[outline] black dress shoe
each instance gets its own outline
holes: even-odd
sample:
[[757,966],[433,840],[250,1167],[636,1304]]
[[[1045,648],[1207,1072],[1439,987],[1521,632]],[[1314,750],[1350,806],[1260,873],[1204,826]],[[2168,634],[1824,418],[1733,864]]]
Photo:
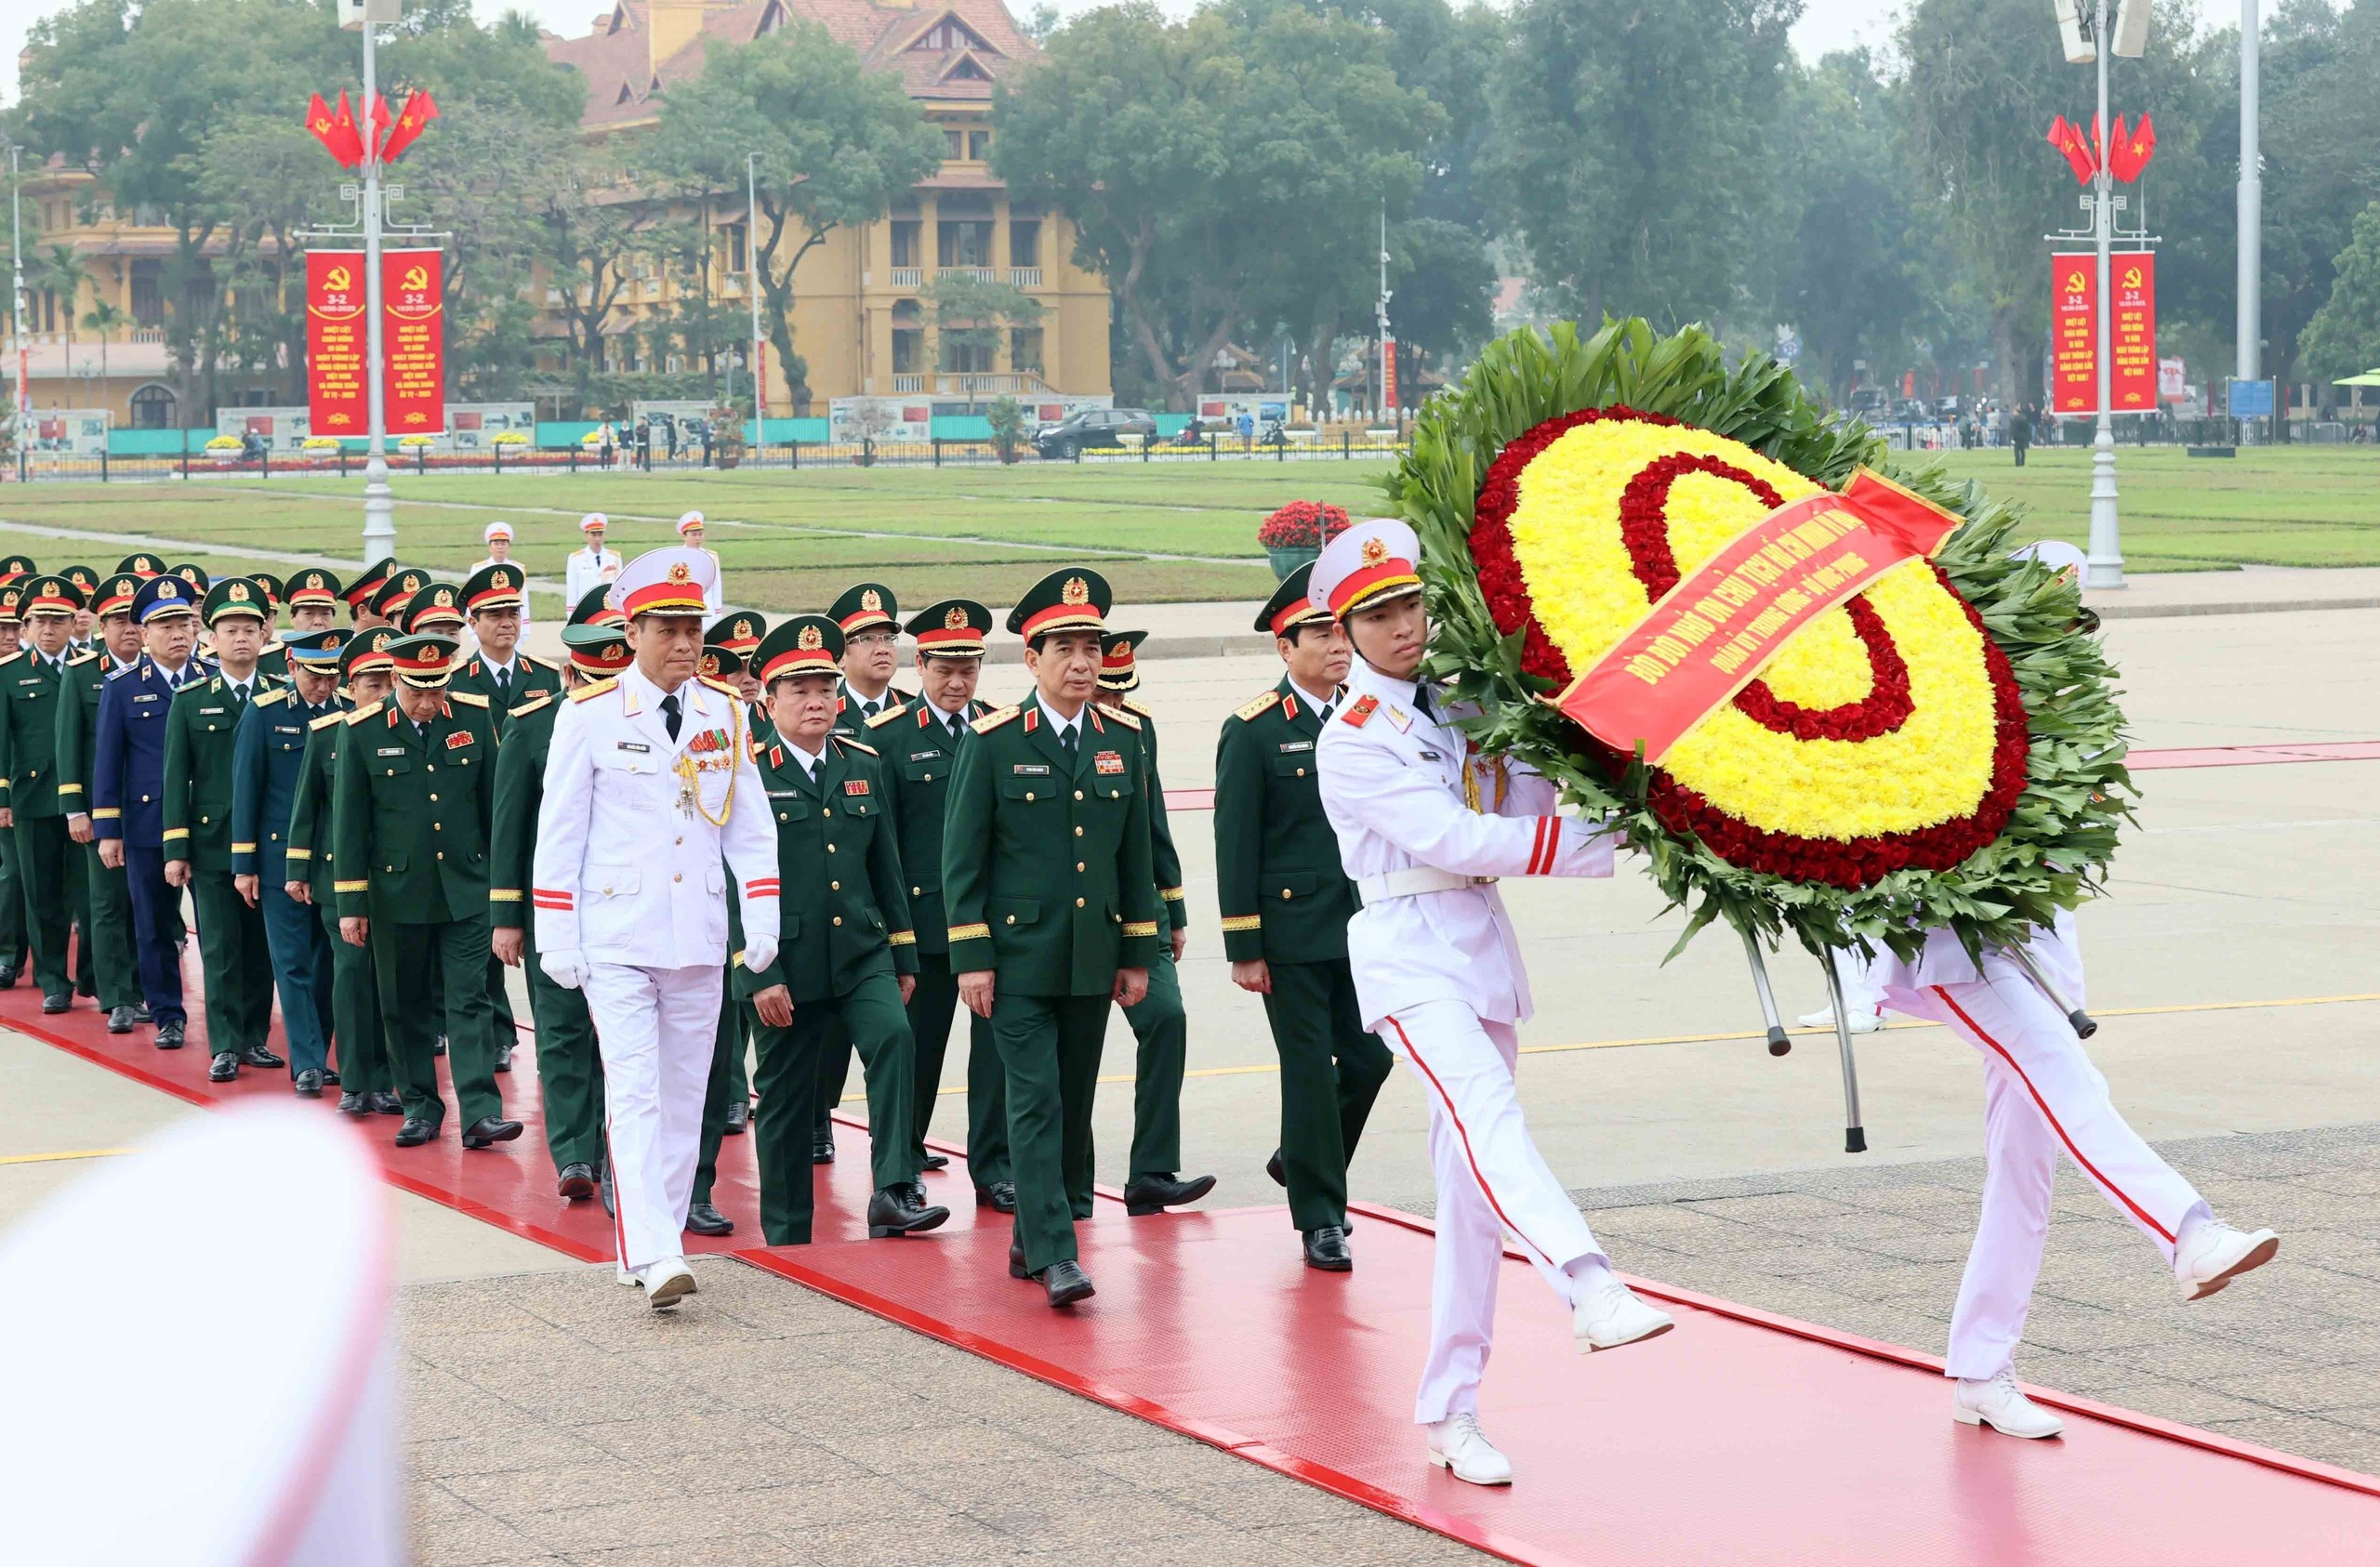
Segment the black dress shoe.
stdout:
[[135,1008],[127,1006],[120,1006],[110,1010],[107,1022],[107,1032],[112,1034],[128,1034],[139,1021]]
[[53,995],[45,995],[40,1008],[44,1015],[55,1015],[64,1013],[70,1009],[73,998],[71,993],[63,993]]
[[1210,1192],[1215,1184],[1215,1177],[1202,1176],[1186,1180],[1179,1179],[1170,1172],[1134,1176],[1128,1183],[1124,1195],[1128,1214],[1136,1218],[1156,1214],[1167,1208],[1197,1201]]
[[431,1141],[438,1134],[438,1124],[408,1116],[402,1124],[394,1139],[395,1146],[405,1148],[419,1146]]
[[1075,1260],[1064,1260],[1052,1264],[1039,1274],[1047,1291],[1048,1303],[1054,1308],[1070,1306],[1095,1294],[1091,1281]]
[[1008,1250],[1008,1271],[1012,1279],[1024,1280],[1030,1277],[1026,1265],[1025,1255],[1021,1241],[1012,1238]]
[[154,1021],[151,1009],[147,1004],[143,1002],[133,1007],[134,1020],[137,1023],[147,1024]]
[[298,1073],[293,1080],[293,1090],[298,1096],[317,1099],[321,1098],[324,1088],[323,1074],[320,1071],[310,1069]]
[[510,1073],[513,1049],[510,1045],[498,1046],[493,1071],[496,1073]]
[[284,1059],[273,1054],[265,1047],[258,1045],[240,1053],[241,1064],[261,1068],[276,1068],[286,1064]]
[[18,966],[14,964],[0,964],[0,990],[14,988],[19,975]]
[[209,1082],[221,1083],[234,1081],[238,1074],[239,1058],[234,1052],[221,1052],[213,1056],[208,1074]]
[[469,1150],[483,1149],[495,1143],[512,1140],[520,1137],[522,1130],[522,1122],[486,1115],[465,1129],[462,1138],[463,1146]]
[[976,1205],[980,1207],[990,1207],[1001,1213],[1013,1213],[1016,1205],[1014,1182],[1007,1180],[998,1180],[986,1185],[978,1185],[975,1189]]
[[937,1152],[928,1152],[922,1155],[920,1165],[922,1171],[937,1171],[946,1168],[950,1162],[947,1156]]
[[1278,1185],[1287,1188],[1286,1170],[1282,1151],[1276,1148],[1266,1163],[1264,1168],[1266,1175]]
[[364,1107],[369,1113],[378,1114],[403,1114],[403,1103],[401,1096],[392,1090],[384,1090],[367,1094],[364,1098]]
[[585,1162],[574,1162],[563,1166],[559,1175],[558,1192],[562,1198],[575,1201],[588,1198],[595,1195],[597,1184],[592,1165]]
[[342,1113],[360,1117],[367,1113],[364,1102],[364,1096],[358,1093],[342,1091],[337,1101],[337,1109]]
[[725,1110],[722,1130],[724,1135],[734,1136],[746,1134],[749,1124],[750,1114],[749,1100],[729,1103]]
[[1326,1226],[1303,1232],[1303,1251],[1306,1267],[1319,1271],[1345,1272],[1352,1271],[1353,1258],[1342,1229],[1335,1226]]
[[683,1227],[686,1231],[701,1236],[713,1237],[733,1233],[735,1225],[708,1202],[694,1202],[690,1205]]
[[157,1025],[153,1042],[156,1048],[163,1050],[171,1050],[182,1048],[185,1043],[185,1024],[180,1021],[170,1021]]
[[340,1075],[336,1070],[324,1070],[322,1073],[323,1081],[325,1086],[340,1086],[341,1080]]
[[923,1186],[914,1181],[877,1191],[870,1200],[867,1214],[869,1238],[881,1238],[921,1233],[940,1227],[950,1216],[946,1207],[926,1204]]
[[834,1163],[836,1158],[836,1143],[830,1135],[826,1138],[813,1140],[812,1158],[813,1165],[826,1165]]

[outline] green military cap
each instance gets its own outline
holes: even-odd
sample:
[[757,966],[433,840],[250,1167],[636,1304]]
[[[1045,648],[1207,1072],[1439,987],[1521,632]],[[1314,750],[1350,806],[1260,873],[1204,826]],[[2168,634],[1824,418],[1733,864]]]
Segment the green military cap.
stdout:
[[843,632],[833,618],[813,614],[791,617],[767,633],[747,663],[764,686],[782,678],[809,674],[839,675],[844,642]]
[[267,573],[249,573],[249,579],[263,589],[271,605],[276,608],[285,600],[285,590],[283,579]]
[[1313,603],[1310,593],[1314,561],[1302,563],[1282,579],[1256,617],[1255,629],[1276,637],[1289,635],[1296,626],[1319,622],[1327,623],[1332,618],[1327,605]]
[[1112,590],[1100,573],[1084,568],[1066,568],[1047,575],[1027,591],[1007,616],[1006,629],[1029,640],[1052,632],[1085,629],[1104,630],[1104,616],[1113,604]]
[[828,612],[846,639],[862,632],[881,628],[898,629],[898,606],[893,591],[880,584],[862,583],[848,589],[834,601]]
[[397,678],[406,684],[422,688],[443,687],[450,678],[458,645],[454,639],[431,635],[414,634],[398,638],[389,645],[387,652]]
[[617,624],[593,624],[581,622],[565,626],[561,635],[572,666],[581,674],[595,678],[616,675],[627,668],[632,658],[623,626]]
[[342,654],[354,634],[346,630],[332,628],[293,635],[283,640],[292,666],[319,673],[336,673],[340,669]]
[[132,573],[147,578],[164,574],[165,568],[158,557],[143,552],[139,552],[127,556],[119,561],[115,569],[118,573]]
[[759,646],[766,626],[763,618],[750,611],[731,612],[713,623],[705,632],[704,642],[705,647],[724,649],[739,655],[747,655]]
[[26,614],[72,614],[86,607],[86,600],[82,590],[63,574],[50,573],[33,576],[13,585],[20,589],[20,612]]
[[85,595],[86,601],[99,586],[99,575],[94,567],[77,564],[63,568],[59,573],[73,584]]
[[17,554],[0,558],[0,582],[33,575],[39,568],[31,556]]
[[89,602],[94,612],[101,618],[119,613],[129,613],[145,578],[136,572],[121,571],[100,580],[92,591]]
[[699,675],[717,680],[730,680],[744,672],[746,665],[745,659],[732,649],[707,644],[701,650],[695,669]]
[[397,570],[397,561],[390,556],[372,564],[351,584],[348,586],[341,596],[352,610],[359,609],[377,612],[373,602],[374,598]]
[[273,610],[262,587],[246,577],[228,577],[207,589],[202,603],[202,618],[209,627],[227,618],[245,615],[270,623]]
[[491,563],[481,568],[468,578],[462,588],[462,600],[467,613],[473,615],[483,612],[522,608],[525,602],[525,574],[517,564],[507,561]]
[[169,573],[179,578],[202,594],[210,590],[211,579],[205,571],[194,563],[185,562],[170,568]]
[[22,617],[20,604],[23,595],[23,581],[20,579],[0,584],[0,624],[20,624]]
[[[374,591],[366,606],[371,612],[390,619],[396,619],[412,595],[428,586],[430,581],[429,573],[420,568],[392,568]],[[354,590],[350,588],[350,603]]]
[[1098,682],[1103,689],[1115,691],[1129,691],[1138,688],[1140,682],[1136,663],[1136,649],[1148,634],[1145,630],[1108,631],[1103,635],[1102,660]]
[[982,657],[985,652],[985,639],[993,625],[991,612],[985,606],[972,600],[958,599],[942,600],[916,613],[905,628],[916,641],[920,653],[933,657]]
[[449,584],[432,582],[415,592],[405,602],[401,623],[407,633],[416,635],[460,628],[464,622],[461,590]]
[[584,625],[625,626],[627,620],[625,612],[613,607],[608,602],[609,584],[600,584],[587,591],[572,611],[567,624],[574,625]]
[[335,573],[316,568],[307,568],[292,573],[284,585],[284,599],[292,608],[311,604],[334,606],[341,600],[343,592],[339,578]]
[[389,651],[402,636],[392,628],[385,625],[372,628],[356,635],[345,648],[341,656],[341,671],[344,678],[351,679],[358,674],[390,673],[394,667]]

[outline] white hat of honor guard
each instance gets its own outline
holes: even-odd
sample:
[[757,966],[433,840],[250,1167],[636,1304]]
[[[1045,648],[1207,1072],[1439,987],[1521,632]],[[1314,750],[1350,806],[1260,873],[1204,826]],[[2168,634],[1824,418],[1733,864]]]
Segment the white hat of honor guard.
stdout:
[[606,604],[624,612],[631,621],[643,614],[705,616],[708,595],[718,586],[719,561],[707,550],[681,546],[651,550],[628,562],[610,586]]
[[1413,528],[1400,520],[1382,518],[1357,521],[1324,547],[1310,574],[1309,600],[1328,607],[1332,615],[1342,620],[1359,610],[1419,593],[1422,588],[1417,570],[1421,547]]

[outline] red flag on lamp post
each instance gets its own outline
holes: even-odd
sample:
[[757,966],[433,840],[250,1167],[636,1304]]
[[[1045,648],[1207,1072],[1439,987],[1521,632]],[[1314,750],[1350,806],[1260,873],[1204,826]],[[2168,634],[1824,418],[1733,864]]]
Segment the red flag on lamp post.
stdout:
[[306,127],[341,165],[348,164],[337,138],[337,122],[331,109],[318,92],[313,94],[306,114]]
[[2118,122],[2118,138],[2110,151],[2109,172],[2120,181],[2130,182],[2137,178],[2152,157],[2156,145],[2156,138],[2150,115],[2145,112],[2128,136],[2124,134],[2122,120]]
[[2087,184],[2096,173],[2096,162],[2081,128],[2068,122],[2061,113],[2055,118],[2046,138],[2068,161],[2079,183]]
[[363,143],[346,91],[342,88],[337,109],[333,114],[329,132],[323,138],[324,145],[342,166],[353,167],[361,164],[364,154]]
[[380,156],[383,163],[392,163],[416,139],[430,120],[440,117],[440,112],[430,94],[425,89],[413,93],[382,144]]
[[390,112],[384,97],[376,94],[371,108],[371,125],[364,144],[377,149],[384,144],[391,121]]

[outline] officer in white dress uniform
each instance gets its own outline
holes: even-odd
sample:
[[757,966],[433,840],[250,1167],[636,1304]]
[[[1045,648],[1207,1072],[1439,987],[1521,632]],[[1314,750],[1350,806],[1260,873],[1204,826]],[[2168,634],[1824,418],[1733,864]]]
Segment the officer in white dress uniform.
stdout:
[[1572,1313],[1580,1349],[1608,1349],[1667,1331],[1672,1319],[1636,1298],[1611,1272],[1604,1251],[1528,1137],[1515,1090],[1516,1026],[1533,1011],[1515,936],[1492,881],[1502,875],[1610,876],[1613,841],[1590,822],[1556,816],[1556,790],[1542,776],[1511,760],[1477,757],[1443,707],[1444,694],[1414,683],[1427,639],[1414,532],[1400,521],[1376,519],[1353,527],[1325,548],[1312,573],[1312,595],[1347,627],[1357,654],[1343,696],[1316,743],[1321,795],[1348,876],[1357,881],[1365,904],[1349,924],[1348,947],[1362,1020],[1418,1077],[1431,1103],[1431,1149],[1438,1199],[1431,1341],[1414,1418],[1428,1429],[1430,1461],[1474,1483],[1509,1483],[1512,1467],[1478,1429],[1477,1390],[1490,1351],[1503,1237],[1508,1229]]
[[[490,551],[489,556],[473,564],[467,575],[476,574],[478,571],[492,565],[509,563],[515,536],[512,525],[501,520],[489,523],[483,531],[483,542]],[[529,596],[523,591],[520,611],[520,623],[524,637],[531,623]]]
[[710,557],[714,563],[715,573],[708,600],[708,613],[714,618],[723,613],[725,609],[722,587],[723,570],[718,567],[719,558],[717,552],[707,547],[704,543],[707,522],[703,513],[696,508],[682,513],[676,525],[683,545],[687,547],[699,550]]
[[609,521],[603,513],[590,512],[583,517],[580,523],[586,546],[571,554],[566,564],[566,605],[575,608],[594,586],[609,584],[617,578],[624,567],[621,556],[604,545]]
[[680,1240],[692,1191],[727,955],[728,915],[722,859],[740,887],[746,960],[758,969],[774,960],[780,926],[774,824],[752,757],[747,710],[731,686],[694,676],[716,563],[707,552],[673,546],[641,555],[615,581],[608,600],[626,614],[636,662],[618,677],[578,688],[557,719],[550,743],[532,876],[536,942],[544,970],[564,988],[585,988],[602,1054],[621,1279],[644,1285],[653,1308],[668,1307],[695,1288]]

